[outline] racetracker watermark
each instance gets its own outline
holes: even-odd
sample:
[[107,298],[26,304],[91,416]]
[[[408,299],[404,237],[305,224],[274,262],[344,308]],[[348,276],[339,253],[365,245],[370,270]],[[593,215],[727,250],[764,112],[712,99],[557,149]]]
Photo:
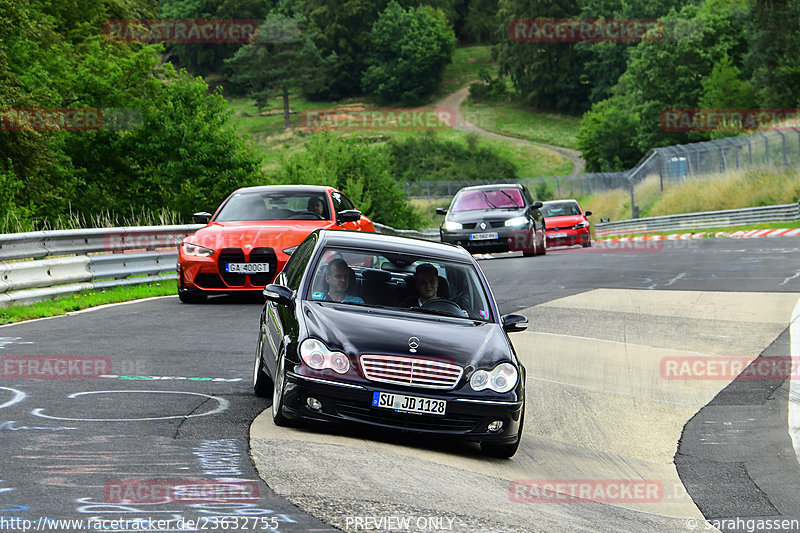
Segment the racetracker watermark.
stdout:
[[0,110],[0,131],[85,131],[108,130],[112,131],[137,129],[142,123],[142,117],[141,112],[135,109],[117,108],[6,108]]
[[204,480],[192,481],[166,480],[120,480],[105,482],[104,487],[104,502],[111,504],[148,504],[171,503],[195,504],[232,503],[247,503],[256,501],[258,497],[258,484],[254,481],[208,481]]
[[175,248],[181,243],[186,236],[187,232],[171,233],[142,233],[116,232],[112,231],[104,235],[103,242],[105,251],[118,252],[133,250],[155,250],[165,248]]
[[664,26],[658,19],[614,19],[596,18],[574,19],[550,18],[526,18],[524,19],[513,19],[508,26],[509,36],[512,41],[521,42],[571,43],[580,42],[628,42],[657,41],[664,38]]
[[658,480],[598,479],[538,479],[534,480],[516,480],[509,483],[509,497],[512,502],[523,503],[656,503],[662,501],[664,494],[663,483]]
[[313,110],[305,111],[301,116],[301,127],[315,131],[328,130],[354,130],[358,131],[381,130],[442,130],[454,128],[457,124],[458,115],[455,109],[449,108],[393,108],[371,109],[341,109]]
[[75,379],[98,378],[111,372],[111,360],[105,356],[3,356],[0,360],[2,367],[1,377],[5,379]]
[[754,360],[752,358],[735,356],[671,356],[660,359],[660,372],[663,379],[668,380],[717,380],[730,381],[735,379],[745,380],[783,381],[787,379],[800,379],[800,359],[788,356],[760,357]]
[[130,20],[109,20],[104,27],[104,34],[107,40],[112,42],[165,43],[233,43],[246,44],[252,40],[260,24],[255,20],[182,19],[132,19]]
[[734,109],[666,109],[660,113],[660,126],[663,131],[670,132],[712,132],[716,131],[727,132],[765,131],[772,130],[788,129],[800,127],[800,109]]
[[452,530],[456,517],[427,515],[421,516],[383,515],[373,515],[369,516],[345,516],[345,527],[357,530],[402,531],[443,531]]

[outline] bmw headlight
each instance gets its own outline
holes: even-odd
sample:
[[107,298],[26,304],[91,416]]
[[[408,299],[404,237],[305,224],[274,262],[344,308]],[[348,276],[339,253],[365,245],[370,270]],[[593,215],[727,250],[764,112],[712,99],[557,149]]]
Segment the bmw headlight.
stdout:
[[506,220],[504,224],[506,227],[513,226],[520,226],[528,224],[528,219],[522,215],[518,217],[514,217]]
[[201,246],[188,242],[183,242],[181,246],[182,246],[182,250],[185,255],[197,257],[208,257],[214,254],[214,250]]
[[339,374],[344,374],[348,372],[350,364],[347,356],[340,352],[331,352],[324,343],[317,339],[309,338],[301,343],[299,350],[300,356],[302,360],[306,365],[315,370],[321,370],[330,369]]
[[499,393],[504,393],[509,391],[516,386],[518,375],[517,369],[511,363],[501,363],[490,371],[482,370],[478,370],[473,373],[470,379],[470,386],[476,391],[480,391],[488,388]]
[[462,224],[460,223],[455,222],[451,221],[445,221],[442,226],[442,229],[449,231],[461,230],[462,228]]

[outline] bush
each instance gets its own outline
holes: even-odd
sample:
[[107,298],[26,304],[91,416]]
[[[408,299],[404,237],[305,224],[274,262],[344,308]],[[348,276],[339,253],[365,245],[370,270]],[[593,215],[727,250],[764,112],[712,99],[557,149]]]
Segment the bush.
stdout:
[[514,180],[518,178],[515,167],[511,161],[504,158],[488,147],[478,145],[477,137],[473,135],[469,136],[466,144],[454,141],[440,140],[431,131],[424,134],[402,140],[393,139],[388,143],[389,162],[393,173],[400,181],[423,181],[446,180],[456,181],[473,180]]
[[400,229],[417,229],[421,222],[420,216],[408,203],[404,193],[393,178],[385,151],[370,145],[357,138],[338,137],[330,133],[322,133],[311,138],[304,151],[296,153],[283,160],[274,179],[276,183],[325,185],[334,186],[346,194],[363,213],[374,221]]

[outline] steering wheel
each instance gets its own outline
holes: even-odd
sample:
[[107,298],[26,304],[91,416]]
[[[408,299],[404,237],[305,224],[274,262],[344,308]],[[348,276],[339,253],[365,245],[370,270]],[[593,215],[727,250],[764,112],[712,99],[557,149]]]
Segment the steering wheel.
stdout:
[[310,211],[305,212],[296,214],[290,217],[290,219],[312,219],[325,220],[325,217],[316,212]]
[[462,308],[453,301],[445,298],[434,298],[422,304],[421,308],[437,311],[456,316],[464,316]]

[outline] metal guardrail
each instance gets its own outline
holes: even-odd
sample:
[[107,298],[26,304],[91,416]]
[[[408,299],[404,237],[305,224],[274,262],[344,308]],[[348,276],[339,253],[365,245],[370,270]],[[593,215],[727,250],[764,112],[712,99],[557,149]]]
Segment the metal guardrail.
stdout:
[[743,226],[764,223],[800,221],[800,201],[799,203],[771,206],[684,214],[644,218],[595,224],[595,237],[603,237],[613,235],[622,235],[660,231],[698,229],[718,227]]
[[172,226],[127,227],[32,232],[13,234],[0,234],[0,307],[12,304],[23,304],[94,289],[176,279],[177,244],[185,237],[204,225],[176,225]]
[[426,240],[439,241],[440,237],[439,228],[434,228],[424,229],[420,231],[412,230],[405,230],[397,229],[378,223],[373,223],[374,226],[377,233],[398,236],[418,238]]
[[[32,232],[15,234],[0,234],[0,307],[12,304],[24,304],[73,294],[83,291],[158,281],[176,279],[177,247],[183,238],[204,226],[200,225],[177,225],[171,226],[127,227]],[[432,240],[439,240],[438,229],[418,231],[395,229],[375,222],[376,231],[380,233]]]

